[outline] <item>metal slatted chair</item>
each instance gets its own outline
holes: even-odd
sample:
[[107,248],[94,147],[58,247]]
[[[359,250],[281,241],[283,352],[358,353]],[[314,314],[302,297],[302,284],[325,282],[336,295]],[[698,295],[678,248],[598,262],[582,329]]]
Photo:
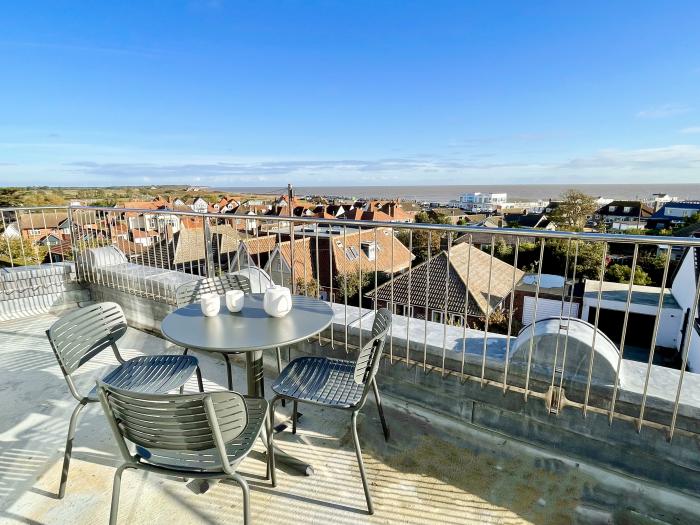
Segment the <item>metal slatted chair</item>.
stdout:
[[357,431],[357,415],[364,405],[371,387],[374,393],[385,439],[389,439],[389,429],[386,423],[376,380],[376,376],[381,358],[385,339],[391,325],[391,313],[386,309],[381,309],[376,312],[372,330],[372,338],[362,347],[356,362],[324,357],[301,357],[290,362],[273,384],[272,388],[276,395],[271,404],[271,421],[274,421],[274,413],[275,403],[279,400],[288,399],[293,401],[293,426],[292,431],[296,433],[297,407],[299,402],[315,404],[330,408],[334,408],[351,411],[351,426],[354,445],[366,499],[369,515],[374,512],[365,472]]
[[59,499],[64,497],[77,422],[81,412],[88,403],[96,403],[98,399],[95,387],[86,394],[80,392],[73,378],[73,374],[82,366],[106,348],[110,347],[120,365],[105,376],[102,381],[121,387],[150,393],[163,393],[182,387],[196,371],[201,392],[202,388],[201,375],[196,358],[192,356],[166,355],[142,356],[125,361],[118,350],[117,342],[127,330],[127,323],[122,310],[118,303],[104,302],[79,309],[60,318],[46,332],[47,336],[71,393],[78,403],[71,415],[58,494]]
[[[249,484],[236,471],[239,464],[249,453],[265,425],[270,433],[268,402],[260,398],[245,397],[235,392],[221,392],[181,395],[165,395],[145,394],[120,389],[98,380],[97,390],[99,398],[125,462],[115,471],[109,524],[116,525],[122,472],[126,469],[138,469],[163,475],[202,479],[232,479],[243,491],[244,524],[250,524]],[[270,462],[272,457],[268,440],[268,466],[267,477],[275,485]],[[136,445],[134,454],[129,450],[128,442]]]
[[[212,293],[223,295],[230,290],[241,290],[248,294],[252,291],[250,280],[245,276],[234,274],[223,274],[225,275],[203,279],[182,285],[176,289],[175,293],[176,297],[176,303],[178,308],[198,302],[203,294]],[[233,381],[230,359],[231,353],[221,353],[227,367],[227,377],[229,390],[233,390]],[[277,356],[278,374],[282,369],[282,360],[280,348],[276,348]],[[183,356],[188,353],[189,349],[185,349]]]

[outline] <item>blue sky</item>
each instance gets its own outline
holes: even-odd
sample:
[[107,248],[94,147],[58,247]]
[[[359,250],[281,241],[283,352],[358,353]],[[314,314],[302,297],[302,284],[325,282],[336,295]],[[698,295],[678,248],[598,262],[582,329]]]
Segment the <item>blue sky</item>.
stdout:
[[175,183],[232,186],[437,184],[700,182],[700,2],[572,2],[424,1],[230,2],[226,1],[34,2],[4,2],[0,16],[0,185],[102,185]]

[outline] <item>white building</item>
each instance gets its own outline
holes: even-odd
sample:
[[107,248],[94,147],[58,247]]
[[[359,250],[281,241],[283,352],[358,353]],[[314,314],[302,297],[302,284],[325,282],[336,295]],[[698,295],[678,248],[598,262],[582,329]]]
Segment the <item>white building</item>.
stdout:
[[493,212],[501,208],[507,201],[507,193],[492,193],[488,192],[484,193],[480,192],[469,192],[461,195],[458,200],[460,208],[476,213],[483,212]]
[[678,333],[679,347],[680,351],[685,346],[687,338],[691,338],[688,342],[688,369],[693,372],[700,372],[700,324],[697,311],[694,319],[690,319],[690,313],[692,309],[695,294],[700,276],[700,247],[694,247],[687,249],[676,272],[671,289],[675,299],[683,313],[683,322]]
[[673,197],[667,194],[663,193],[654,193],[650,198],[645,201],[645,203],[652,207],[654,211],[657,211],[670,202],[674,202],[678,200],[678,197]]
[[[663,302],[655,345],[671,349],[679,349],[682,341],[681,330],[684,317],[684,310],[672,289],[653,286],[633,285],[629,303],[628,323],[625,339],[626,346],[650,348],[660,298],[663,294]],[[630,284],[593,280],[586,280],[584,292],[581,319],[595,325],[596,310],[598,306],[598,295],[600,289],[600,311],[598,328],[614,342],[619,345],[621,341]]]
[[201,197],[196,197],[196,198],[188,200],[186,204],[194,211],[198,213],[207,213],[209,205],[207,201]]
[[551,201],[547,199],[548,200],[540,200],[534,201],[522,201],[504,202],[501,206],[501,210],[509,210],[515,209],[522,210],[526,210],[527,213],[536,214],[540,214],[545,212],[545,210],[549,205]]

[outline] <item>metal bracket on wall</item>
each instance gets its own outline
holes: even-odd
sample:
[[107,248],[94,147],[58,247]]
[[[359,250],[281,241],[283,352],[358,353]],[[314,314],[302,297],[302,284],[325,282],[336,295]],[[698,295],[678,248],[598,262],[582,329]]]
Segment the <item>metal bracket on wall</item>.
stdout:
[[566,396],[563,388],[553,387],[555,386],[550,386],[545,397],[545,401],[548,411],[552,414],[557,414],[566,406],[567,402]]

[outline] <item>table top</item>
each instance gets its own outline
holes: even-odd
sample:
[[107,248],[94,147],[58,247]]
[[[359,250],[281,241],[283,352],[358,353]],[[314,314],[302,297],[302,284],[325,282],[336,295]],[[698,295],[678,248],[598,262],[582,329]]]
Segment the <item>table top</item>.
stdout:
[[166,339],[185,348],[226,353],[235,353],[268,349],[295,343],[320,333],[332,323],[333,311],[327,303],[314,298],[296,295],[292,296],[293,308],[285,317],[275,318],[267,315],[263,307],[263,294],[246,294],[242,311],[234,313],[229,312],[225,304],[225,297],[221,296],[221,307],[218,315],[214,317],[207,317],[203,315],[200,304],[196,303],[180,308],[169,314],[161,323],[161,331]]

